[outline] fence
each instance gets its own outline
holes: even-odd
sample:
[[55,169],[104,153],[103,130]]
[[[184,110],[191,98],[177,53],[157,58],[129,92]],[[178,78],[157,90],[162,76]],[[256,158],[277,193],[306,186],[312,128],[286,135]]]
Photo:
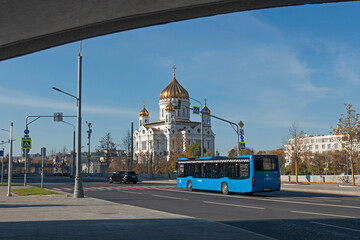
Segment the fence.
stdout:
[[[352,176],[350,175],[299,175],[298,177],[298,181],[304,183],[337,183],[341,184],[352,183]],[[294,175],[282,175],[281,177],[281,181],[284,182],[295,182],[296,180],[296,176]],[[355,175],[355,182],[358,183],[360,182],[360,175]]]

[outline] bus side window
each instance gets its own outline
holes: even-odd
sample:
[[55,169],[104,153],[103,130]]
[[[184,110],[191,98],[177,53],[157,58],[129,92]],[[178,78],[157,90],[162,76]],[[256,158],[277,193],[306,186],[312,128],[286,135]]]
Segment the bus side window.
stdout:
[[193,177],[198,178],[202,176],[201,173],[201,165],[199,164],[195,164],[194,166],[194,170]]
[[178,175],[179,177],[183,177],[184,175],[184,164],[179,164],[178,167]]

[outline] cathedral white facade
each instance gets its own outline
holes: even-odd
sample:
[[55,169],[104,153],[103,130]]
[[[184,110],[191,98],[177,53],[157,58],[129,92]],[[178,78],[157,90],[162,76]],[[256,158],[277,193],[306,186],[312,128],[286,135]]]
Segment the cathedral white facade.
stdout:
[[[201,144],[201,122],[190,121],[190,100],[188,92],[182,87],[176,79],[174,70],[174,77],[168,86],[160,93],[159,108],[159,120],[155,122],[150,122],[150,113],[146,110],[145,105],[139,114],[139,128],[134,133],[134,159],[142,162],[150,159],[154,162],[160,158],[170,159],[172,153],[176,151],[185,152],[186,146],[195,143]],[[211,128],[211,113],[206,104],[202,110],[203,114],[203,144],[204,152],[215,153],[215,135]]]

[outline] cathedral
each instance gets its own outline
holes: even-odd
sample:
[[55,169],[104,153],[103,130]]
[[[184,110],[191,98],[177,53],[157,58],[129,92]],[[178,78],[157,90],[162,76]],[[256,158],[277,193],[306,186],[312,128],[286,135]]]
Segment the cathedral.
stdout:
[[[194,143],[201,144],[201,122],[190,121],[191,105],[189,94],[180,84],[175,77],[175,66],[174,69],[174,75],[172,80],[168,86],[160,93],[159,108],[159,120],[155,122],[150,122],[150,114],[145,107],[145,101],[143,109],[139,112],[139,128],[134,133],[134,159],[139,162],[143,162],[150,159],[154,162],[161,158],[169,160],[172,154],[176,152],[185,152],[186,146]],[[211,113],[205,102],[205,106],[202,110],[203,116],[203,143],[204,153],[209,152],[214,153],[215,149],[215,135],[211,128]],[[200,114],[198,118],[200,119]]]

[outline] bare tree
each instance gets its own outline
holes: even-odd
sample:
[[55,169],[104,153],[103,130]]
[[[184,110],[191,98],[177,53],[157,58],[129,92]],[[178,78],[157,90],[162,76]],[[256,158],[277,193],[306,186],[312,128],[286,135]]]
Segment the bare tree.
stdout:
[[301,158],[300,158],[302,150],[303,150],[303,142],[304,132],[299,130],[295,122],[291,125],[291,126],[289,130],[289,138],[287,148],[288,146],[288,151],[290,154],[291,161],[293,162],[295,166],[296,182],[297,184],[298,182],[298,172],[299,162],[301,162]]
[[98,150],[104,152],[105,156],[105,159],[108,166],[109,166],[109,162],[110,158],[114,153],[115,155],[117,145],[114,143],[110,133],[108,132],[106,132],[104,137],[101,138],[100,142],[100,146],[97,147]]
[[126,168],[129,169],[130,169],[130,165],[131,149],[131,134],[130,130],[127,130],[124,134],[121,141],[121,146],[126,152]]
[[353,104],[344,104],[346,107],[346,114],[341,114],[341,118],[338,121],[337,127],[331,131],[336,135],[342,135],[342,140],[341,142],[348,155],[348,159],[350,164],[352,177],[352,185],[356,186],[355,185],[354,168],[354,156],[357,150],[357,146],[360,139],[360,129],[359,114],[352,108]]

